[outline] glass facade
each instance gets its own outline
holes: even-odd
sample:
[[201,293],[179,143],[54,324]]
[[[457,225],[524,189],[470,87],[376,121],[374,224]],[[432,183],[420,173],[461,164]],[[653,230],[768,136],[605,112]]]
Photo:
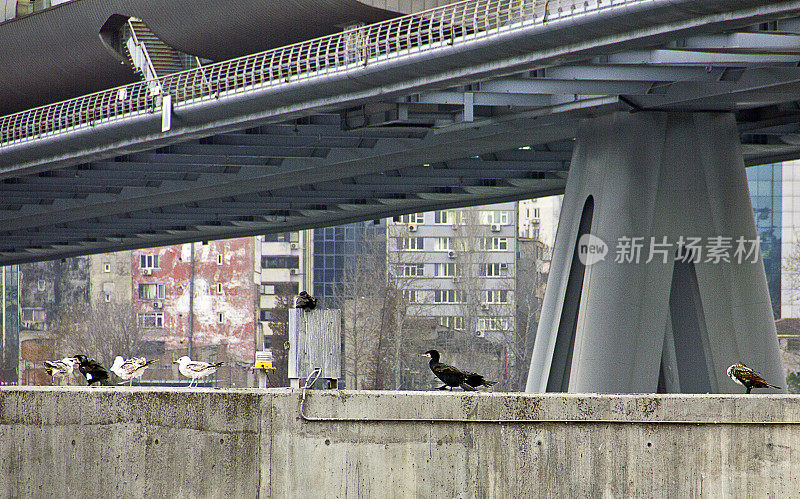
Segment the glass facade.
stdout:
[[354,223],[333,227],[314,229],[314,288],[313,295],[321,299],[322,303],[334,304],[341,284],[343,273],[349,259],[353,258],[360,250],[361,246],[364,242],[373,240],[377,237],[385,239],[386,227],[385,220],[378,220]]
[[775,318],[781,317],[781,235],[782,165],[780,163],[763,165],[747,168],[746,171],[757,232],[758,232],[773,312]]

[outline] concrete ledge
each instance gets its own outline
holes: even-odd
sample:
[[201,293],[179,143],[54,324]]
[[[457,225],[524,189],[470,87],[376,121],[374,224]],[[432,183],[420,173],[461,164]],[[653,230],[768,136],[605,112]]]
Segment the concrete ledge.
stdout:
[[309,391],[304,403],[301,390],[235,390],[138,388],[24,387],[0,390],[0,488],[11,496],[72,495],[80,497],[359,497],[613,496],[617,497],[690,496],[794,496],[800,488],[800,397],[787,395],[617,395],[335,391]]

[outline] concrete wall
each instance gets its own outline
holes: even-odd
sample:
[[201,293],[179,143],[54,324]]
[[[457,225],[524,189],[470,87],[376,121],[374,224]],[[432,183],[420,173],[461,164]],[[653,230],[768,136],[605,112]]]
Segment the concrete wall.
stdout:
[[[309,392],[305,413],[308,417],[341,418],[345,420],[303,421],[300,416],[300,392],[282,389],[229,391],[218,390],[90,388],[74,387],[58,389],[28,388],[0,390],[0,490],[9,496],[144,497],[577,497],[795,496],[800,488],[800,412],[800,398],[786,395],[724,396],[684,395],[548,395],[422,392]],[[438,419],[535,419],[539,422],[492,422],[430,421]]]

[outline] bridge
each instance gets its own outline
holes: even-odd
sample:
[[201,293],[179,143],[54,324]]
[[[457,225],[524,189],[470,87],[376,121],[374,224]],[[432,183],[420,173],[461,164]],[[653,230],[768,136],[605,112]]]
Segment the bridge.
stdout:
[[[738,359],[755,365],[770,379],[782,377],[762,262],[707,262],[678,242],[682,236],[753,241],[756,237],[743,166],[800,157],[800,115],[797,104],[800,51],[800,2],[743,0],[469,0],[0,117],[0,263],[8,264],[106,251],[318,227],[406,213],[566,193],[528,387],[529,391],[669,391],[722,392],[734,389],[723,369]],[[608,259],[588,267],[579,257],[581,237],[590,234],[610,245],[622,238],[673,242],[669,262],[620,265]]]

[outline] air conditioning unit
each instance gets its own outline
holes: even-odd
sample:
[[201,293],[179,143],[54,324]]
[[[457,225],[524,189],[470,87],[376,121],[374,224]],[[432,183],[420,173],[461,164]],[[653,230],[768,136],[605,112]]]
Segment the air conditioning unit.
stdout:
[[417,230],[417,226],[413,224],[409,224],[408,226],[408,230],[411,232],[416,232]]
[[501,230],[501,225],[499,224],[491,224],[490,228],[492,232],[500,232]]
[[152,269],[150,268],[142,268],[141,270],[141,274],[144,275],[152,275]]
[[479,330],[478,332],[477,330],[476,336],[480,338],[484,338],[485,336],[485,331],[483,331]]
[[293,269],[295,268],[291,269],[290,270],[290,274],[293,275],[298,275],[300,274],[300,270],[298,269]]
[[484,303],[482,304],[481,305],[481,309],[485,311],[489,310],[489,304],[485,303]]
[[290,243],[290,247],[292,250],[296,250],[299,249],[299,244],[297,243]]
[[448,257],[451,258],[455,258],[456,256],[456,252],[453,250],[449,250],[448,253]]
[[153,308],[156,309],[162,309],[163,307],[163,302],[161,301],[154,301],[153,304]]

